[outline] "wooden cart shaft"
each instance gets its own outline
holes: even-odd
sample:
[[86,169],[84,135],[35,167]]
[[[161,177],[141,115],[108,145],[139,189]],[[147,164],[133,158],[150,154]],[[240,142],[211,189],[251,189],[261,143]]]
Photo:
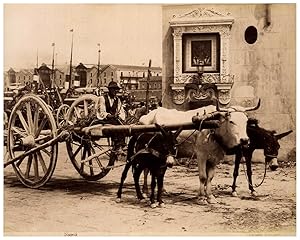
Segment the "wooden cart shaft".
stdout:
[[[146,132],[156,132],[161,130],[154,124],[150,124],[152,125],[104,125],[106,126],[100,125],[96,125],[88,127],[86,127],[80,130],[81,131],[82,131],[87,135],[98,137],[107,136],[107,137],[116,135],[120,134],[128,136],[131,136],[137,133]],[[199,127],[202,129],[206,129],[217,128],[219,125],[217,120],[207,120],[209,121],[205,121],[204,120],[200,127],[199,123],[188,122],[190,123],[176,124],[167,124],[162,126],[167,130],[176,130],[180,128],[182,128],[182,130],[186,130],[199,129]]]

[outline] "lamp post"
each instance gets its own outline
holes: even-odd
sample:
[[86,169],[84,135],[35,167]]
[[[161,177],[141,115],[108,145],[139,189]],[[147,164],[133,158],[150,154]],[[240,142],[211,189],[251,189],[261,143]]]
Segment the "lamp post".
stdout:
[[54,56],[55,52],[55,43],[52,43],[53,50],[52,61],[52,75],[51,88],[53,88],[55,84],[54,85],[55,80],[54,65],[54,58],[55,54]]
[[70,77],[69,82],[70,80],[69,85],[70,89],[72,86],[72,59],[73,45],[73,29],[71,29],[70,32],[72,33],[71,48],[70,64],[70,68],[69,77]]
[[150,70],[151,66],[151,59],[149,60],[148,73],[146,87],[146,111],[148,114],[149,110],[149,87],[151,72]]
[[97,76],[97,87],[101,87],[100,76],[100,54],[101,52],[100,47],[100,43],[97,44],[99,48],[98,53],[98,61]]

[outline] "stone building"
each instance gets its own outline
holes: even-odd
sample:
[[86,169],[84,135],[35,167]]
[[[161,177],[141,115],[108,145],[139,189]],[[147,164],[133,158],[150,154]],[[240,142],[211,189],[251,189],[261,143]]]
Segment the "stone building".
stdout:
[[[150,98],[154,98],[158,101],[161,101],[163,96],[162,95],[162,76],[151,76],[149,79],[149,100]],[[138,86],[134,89],[129,90],[134,97],[137,102],[143,101],[147,101],[146,100],[147,78],[143,78],[138,81]]]
[[261,126],[281,132],[291,129],[295,131],[281,141],[281,157],[295,147],[296,113],[296,64],[296,4],[242,4],[218,5],[199,4],[197,5],[166,5],[162,7],[163,23],[163,57],[162,76],[163,90],[167,93],[162,103],[165,107],[185,110],[213,103],[215,98],[223,106],[237,105],[248,106],[253,105],[261,98],[261,108],[249,115],[258,118]]
[[21,69],[20,71],[16,72],[15,71],[16,82],[22,85],[24,85],[28,82],[31,82],[33,79],[33,70]]

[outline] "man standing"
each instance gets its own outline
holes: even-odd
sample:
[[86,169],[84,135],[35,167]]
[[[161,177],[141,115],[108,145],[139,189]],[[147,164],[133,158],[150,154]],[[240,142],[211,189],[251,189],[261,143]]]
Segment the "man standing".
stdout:
[[[108,90],[109,90],[108,94],[103,95],[99,97],[97,116],[98,120],[104,120],[106,123],[116,125],[121,125],[124,120],[125,122],[125,117],[126,117],[124,109],[121,101],[118,96],[117,98],[117,93],[120,89],[120,88],[117,83],[118,82],[111,81],[108,85]],[[114,143],[115,149],[116,150],[117,150],[122,154],[121,150],[120,149],[125,147],[126,146],[125,141],[125,136],[119,136],[121,135],[117,136],[112,136],[112,139]]]

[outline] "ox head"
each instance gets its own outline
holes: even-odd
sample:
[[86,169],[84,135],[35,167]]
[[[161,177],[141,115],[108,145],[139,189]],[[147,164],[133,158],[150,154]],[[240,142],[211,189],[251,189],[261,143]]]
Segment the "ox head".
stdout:
[[159,129],[162,134],[163,138],[162,145],[163,149],[166,153],[166,163],[168,167],[172,167],[173,166],[175,162],[175,158],[177,151],[177,138],[180,133],[181,133],[182,129],[182,127],[180,127],[174,134],[172,131],[168,130],[163,126],[155,123],[156,127]]
[[274,171],[279,167],[277,158],[279,149],[280,149],[280,145],[278,141],[280,139],[288,135],[293,131],[291,130],[289,131],[278,134],[274,134],[277,132],[273,131],[272,130],[269,134],[268,133],[264,139],[266,145],[264,149],[264,153],[266,162],[269,163],[269,166],[272,171]]
[[220,108],[217,103],[217,111],[221,111],[220,122],[220,127],[216,129],[216,133],[221,140],[224,146],[229,149],[233,148],[239,145],[247,145],[249,141],[249,138],[247,134],[247,124],[248,118],[245,112],[250,111],[257,110],[260,106],[260,98],[256,106],[247,108],[241,107],[231,107],[227,109],[225,108]]

